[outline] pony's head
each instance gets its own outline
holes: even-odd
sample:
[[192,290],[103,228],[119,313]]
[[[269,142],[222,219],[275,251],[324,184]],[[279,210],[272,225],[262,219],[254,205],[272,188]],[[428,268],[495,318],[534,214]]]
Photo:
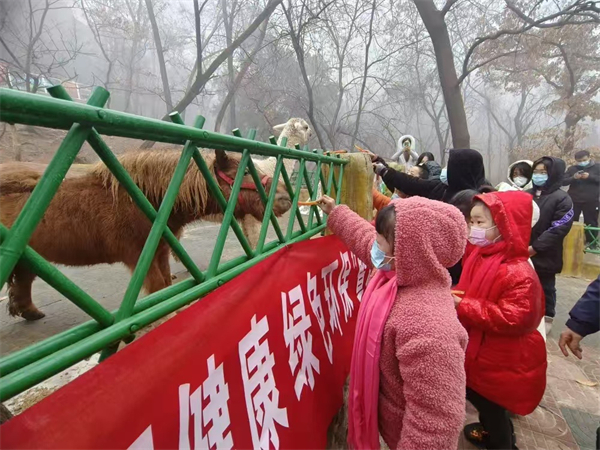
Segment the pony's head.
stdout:
[[[265,211],[264,205],[261,199],[256,185],[248,169],[246,169],[245,174],[234,214],[236,218],[241,218],[247,214],[251,215],[257,219],[262,221]],[[215,156],[214,171],[222,191],[227,199],[230,197],[232,185],[238,171],[241,157],[221,150],[215,150]],[[273,210],[276,216],[281,216],[291,208],[291,200],[283,182],[278,182]],[[257,168],[258,175],[268,196],[274,180],[262,172]]]

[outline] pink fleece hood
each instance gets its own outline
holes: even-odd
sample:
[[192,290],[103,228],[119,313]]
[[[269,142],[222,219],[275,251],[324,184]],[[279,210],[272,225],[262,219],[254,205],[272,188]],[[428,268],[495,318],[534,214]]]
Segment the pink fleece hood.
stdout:
[[468,233],[467,226],[463,216],[457,208],[448,204],[419,197],[411,197],[406,199],[395,200],[391,202],[396,212],[396,221],[394,251],[397,278],[399,286],[415,286],[431,283],[437,284],[441,283],[448,284],[450,279],[447,269],[457,263],[464,253]]

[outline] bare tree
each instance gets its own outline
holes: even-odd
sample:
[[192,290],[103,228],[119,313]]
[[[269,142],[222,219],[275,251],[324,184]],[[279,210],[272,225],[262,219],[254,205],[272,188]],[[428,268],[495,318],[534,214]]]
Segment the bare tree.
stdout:
[[[228,84],[227,82],[228,91],[233,93],[229,102],[229,128],[232,130],[236,123],[236,115],[235,92],[233,89],[235,81],[234,58],[233,51],[227,58],[227,74]],[[228,11],[228,0],[221,0],[222,6],[223,21],[225,30],[226,42],[227,46],[231,45],[233,38],[233,30],[238,0],[230,0],[230,11]]]
[[335,65],[337,85],[337,96],[333,113],[325,117],[325,121],[330,125],[324,128],[333,149],[338,148],[337,138],[339,123],[338,121],[349,83],[344,78],[347,60],[350,52],[349,47],[355,35],[356,31],[358,18],[361,16],[364,10],[364,2],[361,0],[355,0],[353,4],[349,5],[345,4],[341,7],[335,8],[330,8],[324,11],[324,23],[330,39],[334,47],[336,60]]
[[429,33],[434,48],[439,76],[447,112],[454,148],[470,148],[470,137],[463,99],[454,63],[454,54],[447,26],[444,19],[447,13],[457,0],[447,0],[442,10],[438,10],[432,0],[413,0]]
[[306,112],[314,130],[321,148],[326,148],[319,123],[316,119],[313,86],[309,78],[306,66],[305,57],[305,51],[303,46],[304,32],[311,19],[318,18],[321,12],[329,6],[329,3],[321,7],[319,11],[312,11],[312,5],[307,1],[302,1],[297,12],[298,6],[293,5],[291,0],[288,0],[288,4],[283,6],[284,13],[288,24],[288,31],[298,62],[302,77],[307,93],[308,107]]
[[[99,19],[92,6],[84,0],[80,0],[80,6],[89,28],[100,51],[106,63],[106,71],[104,76],[101,80],[105,89],[110,91],[114,67],[117,60],[115,53],[111,48],[110,41],[106,36],[102,30],[103,24]],[[106,105],[110,107],[110,97]]]
[[373,26],[377,4],[377,0],[373,0],[372,3],[367,36],[364,53],[365,53],[364,60],[364,65],[362,82],[359,95],[357,116],[356,117],[354,131],[352,135],[352,140],[350,146],[350,150],[354,149],[354,145],[358,134],[362,112],[364,97],[369,69],[370,67],[369,61],[370,53],[370,49],[373,39]]
[[171,96],[171,92],[168,79],[167,69],[165,61],[163,48],[158,25],[156,19],[153,6],[153,0],[145,0],[148,15],[152,28],[157,57],[160,71],[164,98],[166,104],[167,114],[172,111],[173,107]]
[[37,92],[41,83],[47,83],[49,79],[59,77],[64,80],[73,80],[76,76],[76,72],[69,70],[69,64],[80,54],[82,46],[77,39],[74,29],[70,36],[65,36],[62,28],[56,28],[52,34],[49,30],[48,17],[50,12],[62,9],[73,9],[75,3],[66,3],[60,0],[49,0],[39,1],[29,0],[22,3],[11,2],[2,6],[2,31],[0,35],[0,44],[8,56],[0,58],[9,68],[9,74],[16,78],[18,84],[22,84],[27,92]]
[[[266,7],[260,12],[245,30],[224,49],[218,55],[205,70],[200,70],[202,62],[202,55],[198,55],[200,58],[197,63],[196,77],[183,96],[174,107],[173,110],[181,112],[195,99],[216,71],[227,59],[248,37],[252,35],[259,26],[269,17],[281,2],[283,0],[270,0]],[[195,10],[199,10],[197,4],[198,0],[194,0],[195,6]],[[201,42],[197,49],[202,49]],[[163,119],[168,119],[166,115]]]
[[235,95],[239,88],[248,70],[253,63],[255,57],[262,47],[268,26],[268,19],[266,19],[261,26],[259,30],[259,35],[251,52],[246,57],[232,83],[228,88],[227,94],[224,99],[216,119],[215,127],[215,131],[220,131],[222,122],[228,107],[234,111],[232,116],[230,116],[230,129],[235,123],[235,103],[233,102]]

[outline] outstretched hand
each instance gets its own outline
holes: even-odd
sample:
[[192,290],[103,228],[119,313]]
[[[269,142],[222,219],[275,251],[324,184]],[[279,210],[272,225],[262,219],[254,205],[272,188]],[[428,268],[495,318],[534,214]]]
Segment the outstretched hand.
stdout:
[[571,351],[577,358],[581,360],[583,351],[581,347],[580,343],[583,337],[568,328],[566,328],[561,334],[559,340],[559,346],[561,350],[565,357],[569,356],[567,349],[567,346]]
[[379,163],[385,165],[387,168],[387,164],[385,161],[381,156],[372,153],[368,156],[370,156],[372,162],[375,163]]
[[326,195],[317,200],[319,206],[325,214],[330,215],[336,205],[334,199]]
[[376,174],[380,176],[384,176],[386,174],[385,173],[388,169],[387,165],[377,162],[378,163],[373,163],[373,169]]

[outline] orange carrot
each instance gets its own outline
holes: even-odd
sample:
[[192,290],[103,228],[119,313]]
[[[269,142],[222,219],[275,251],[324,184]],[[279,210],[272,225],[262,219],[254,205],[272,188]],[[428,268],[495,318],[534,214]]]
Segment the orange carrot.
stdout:
[[306,202],[298,202],[298,205],[301,206],[316,206],[320,203],[317,201],[308,201]]
[[373,155],[374,154],[370,151],[362,148],[355,144],[355,148],[361,152],[364,153],[371,155]]

